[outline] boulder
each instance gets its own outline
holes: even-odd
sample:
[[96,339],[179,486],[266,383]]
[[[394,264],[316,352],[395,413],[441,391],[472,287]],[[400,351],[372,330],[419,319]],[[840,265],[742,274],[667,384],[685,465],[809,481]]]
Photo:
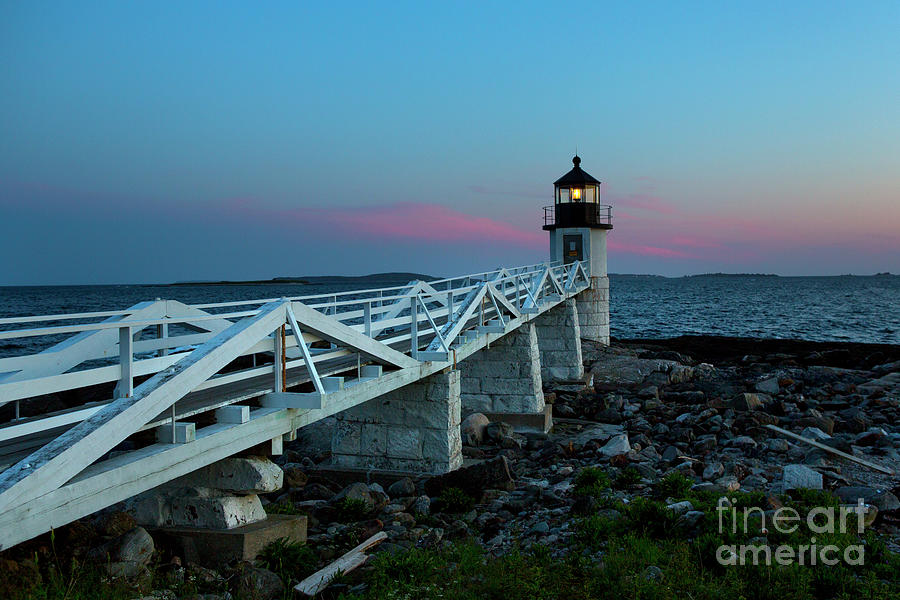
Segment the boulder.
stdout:
[[398,480],[389,486],[387,492],[390,497],[394,499],[399,498],[409,497],[414,495],[416,490],[416,486],[410,477],[405,477]]
[[758,409],[762,406],[762,402],[759,396],[753,393],[740,393],[729,402],[729,407],[739,411],[746,411]]
[[238,591],[241,596],[258,600],[273,600],[282,596],[284,589],[283,583],[278,575],[271,571],[265,569],[252,567],[247,566],[243,569],[240,575],[238,583]]
[[304,487],[308,480],[308,476],[300,464],[292,462],[284,464],[282,468],[284,475],[284,484],[289,488],[296,489]]
[[490,424],[490,420],[482,413],[473,413],[466,417],[461,424],[462,443],[469,446],[479,446],[484,440],[486,427]]
[[151,560],[155,548],[153,540],[147,531],[141,527],[135,527],[129,531],[88,552],[88,559],[114,563],[127,563],[135,566],[132,570],[126,565],[122,567],[125,576],[132,576],[140,570],[136,567],[147,565]]
[[609,458],[625,454],[631,451],[631,447],[627,433],[623,433],[614,436],[602,447],[598,451],[599,455]]
[[755,388],[758,391],[768,394],[775,395],[779,393],[781,389],[777,377],[772,377],[763,380],[756,383]]
[[241,496],[230,495],[219,490],[200,488],[169,489],[163,493],[155,491],[145,494],[129,502],[129,510],[134,516],[138,523],[152,527],[192,527],[214,529],[230,529],[266,519],[266,514],[258,496],[254,494]]
[[797,464],[793,464],[784,466],[782,477],[782,489],[785,491],[793,489],[823,489],[823,476],[819,473],[803,465]]
[[242,494],[264,493],[276,491],[282,488],[284,477],[282,469],[265,457],[231,457],[219,461],[196,471],[177,480],[172,484],[176,487],[197,487],[210,488]]
[[368,511],[374,510],[376,506],[376,499],[372,492],[366,484],[360,482],[356,482],[349,485],[342,490],[331,499],[331,503],[338,503],[346,498],[352,500],[358,500],[365,503]]

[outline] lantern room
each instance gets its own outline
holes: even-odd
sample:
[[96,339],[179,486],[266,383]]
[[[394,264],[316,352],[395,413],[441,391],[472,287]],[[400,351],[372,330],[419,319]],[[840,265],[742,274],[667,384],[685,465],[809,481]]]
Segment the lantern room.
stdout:
[[573,168],[554,183],[554,206],[545,207],[544,229],[548,230],[558,227],[590,227],[611,228],[610,207],[600,204],[600,190],[601,182],[580,168],[581,160],[577,155],[572,159]]

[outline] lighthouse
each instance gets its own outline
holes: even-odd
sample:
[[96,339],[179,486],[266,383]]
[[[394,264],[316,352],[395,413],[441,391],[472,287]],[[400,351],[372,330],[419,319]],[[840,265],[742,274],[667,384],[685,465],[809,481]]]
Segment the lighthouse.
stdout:
[[585,261],[589,270],[591,285],[576,297],[581,337],[607,345],[609,344],[609,282],[607,270],[607,234],[612,229],[611,218],[611,206],[601,204],[601,182],[582,169],[580,156],[572,158],[573,168],[554,183],[554,204],[544,208],[544,222],[543,229],[549,231],[551,261],[569,264],[576,261]]

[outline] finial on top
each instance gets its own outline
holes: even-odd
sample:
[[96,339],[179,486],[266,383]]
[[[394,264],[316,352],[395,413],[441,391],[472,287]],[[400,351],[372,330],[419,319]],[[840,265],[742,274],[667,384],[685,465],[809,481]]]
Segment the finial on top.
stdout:
[[573,157],[572,161],[575,167],[579,167],[581,160],[581,159],[577,154]]

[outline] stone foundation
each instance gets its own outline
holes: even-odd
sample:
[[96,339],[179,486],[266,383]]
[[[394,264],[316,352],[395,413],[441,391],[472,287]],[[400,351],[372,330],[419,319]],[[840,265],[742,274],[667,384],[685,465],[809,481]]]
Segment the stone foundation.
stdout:
[[606,275],[602,277],[591,277],[591,287],[578,294],[576,298],[581,336],[586,339],[609,345],[610,332],[609,327],[609,279]]
[[460,363],[462,408],[464,415],[475,412],[490,413],[540,413],[545,409],[542,388],[540,353],[534,323],[526,323]]
[[339,413],[332,441],[333,465],[339,466],[441,474],[455,469],[462,465],[460,427],[460,371],[450,371],[445,373],[439,373]]
[[232,457],[217,462],[138,496],[129,501],[129,510],[140,524],[151,528],[170,527],[181,527],[224,530],[240,527],[265,520],[266,514],[257,494],[277,491],[283,486],[283,473],[280,467],[263,457]]
[[581,344],[581,333],[575,299],[569,299],[544,313],[534,320],[540,354],[541,376],[543,381],[559,380],[580,380],[584,375]]

